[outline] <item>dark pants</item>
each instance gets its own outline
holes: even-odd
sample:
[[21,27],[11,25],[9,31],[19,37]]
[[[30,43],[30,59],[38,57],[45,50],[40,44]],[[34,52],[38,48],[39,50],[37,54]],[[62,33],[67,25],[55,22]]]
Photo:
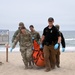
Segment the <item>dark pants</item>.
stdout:
[[56,52],[56,66],[59,67],[60,63],[60,47]]
[[50,45],[48,46],[44,45],[44,49],[43,50],[44,54],[45,64],[46,69],[48,69],[55,68],[56,62],[56,51],[54,49],[54,45]]

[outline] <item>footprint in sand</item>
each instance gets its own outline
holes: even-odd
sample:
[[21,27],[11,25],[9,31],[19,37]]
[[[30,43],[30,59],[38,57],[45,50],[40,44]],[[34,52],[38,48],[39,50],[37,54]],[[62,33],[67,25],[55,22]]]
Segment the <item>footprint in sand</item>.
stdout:
[[4,63],[0,62],[0,66],[1,65]]

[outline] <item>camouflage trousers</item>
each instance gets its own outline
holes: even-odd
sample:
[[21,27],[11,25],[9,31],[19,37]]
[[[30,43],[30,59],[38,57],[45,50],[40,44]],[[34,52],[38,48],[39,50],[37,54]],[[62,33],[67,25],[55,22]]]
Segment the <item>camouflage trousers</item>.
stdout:
[[32,56],[32,51],[31,47],[20,47],[20,51],[22,56],[25,67],[28,67],[28,65],[31,66]]

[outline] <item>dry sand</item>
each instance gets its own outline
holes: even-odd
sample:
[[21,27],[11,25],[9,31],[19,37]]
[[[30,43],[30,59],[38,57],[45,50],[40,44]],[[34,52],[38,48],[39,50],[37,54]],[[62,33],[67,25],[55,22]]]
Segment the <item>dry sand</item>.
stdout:
[[5,52],[0,52],[0,61],[4,62],[2,63],[4,64],[0,65],[0,75],[75,75],[75,52],[67,52],[61,53],[61,65],[60,63],[61,68],[57,68],[53,70],[49,71],[51,72],[47,72],[43,71],[46,69],[42,68],[39,68],[35,67],[32,69],[25,70],[24,68],[24,64],[23,64],[20,52],[15,52],[9,53],[9,62],[4,61],[6,60]]

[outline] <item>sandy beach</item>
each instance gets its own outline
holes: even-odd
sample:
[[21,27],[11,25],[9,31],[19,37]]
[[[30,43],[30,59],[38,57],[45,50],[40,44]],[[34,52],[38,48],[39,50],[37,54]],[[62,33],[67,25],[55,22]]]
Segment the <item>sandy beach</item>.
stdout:
[[10,53],[9,51],[9,62],[4,61],[6,60],[6,56],[5,52],[0,52],[0,61],[4,62],[2,63],[4,64],[0,65],[0,75],[75,75],[75,52],[67,52],[61,53],[61,65],[60,63],[61,68],[57,68],[56,66],[56,69],[49,71],[51,72],[47,72],[43,71],[46,69],[43,68],[35,67],[35,65],[33,69],[31,69],[25,70],[24,67],[24,63],[23,65],[22,58],[20,52],[14,52]]

